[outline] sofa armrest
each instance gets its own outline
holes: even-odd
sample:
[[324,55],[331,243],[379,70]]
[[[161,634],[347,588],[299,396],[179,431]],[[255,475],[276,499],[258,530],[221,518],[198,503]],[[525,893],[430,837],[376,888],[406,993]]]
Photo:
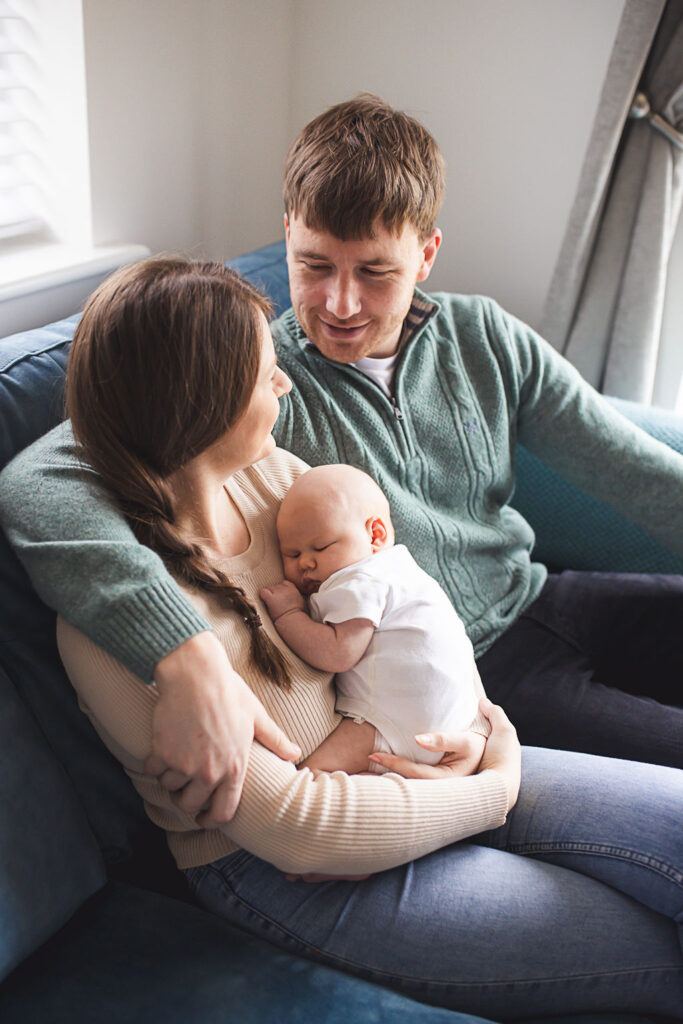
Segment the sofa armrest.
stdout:
[[[619,572],[683,573],[683,560],[623,516],[567,481],[519,445],[516,454],[516,489],[512,504],[529,522],[537,535],[533,558],[556,570],[566,569]],[[683,454],[683,418],[675,413],[610,397],[609,402],[622,413],[651,435]]]

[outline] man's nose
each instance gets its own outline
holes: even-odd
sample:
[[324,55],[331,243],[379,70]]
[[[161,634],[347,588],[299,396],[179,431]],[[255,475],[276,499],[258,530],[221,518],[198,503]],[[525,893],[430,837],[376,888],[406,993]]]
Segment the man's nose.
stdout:
[[361,302],[358,284],[351,275],[338,275],[330,282],[326,305],[326,310],[339,320],[347,320],[361,311]]

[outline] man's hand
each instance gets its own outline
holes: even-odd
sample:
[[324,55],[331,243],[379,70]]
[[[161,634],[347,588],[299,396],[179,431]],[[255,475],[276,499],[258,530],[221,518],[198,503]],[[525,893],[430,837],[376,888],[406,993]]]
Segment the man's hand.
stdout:
[[260,597],[266,605],[273,622],[286,613],[295,610],[305,610],[305,602],[303,597],[291,581],[284,581],[269,587],[263,588],[260,592]]
[[174,801],[181,810],[193,815],[202,810],[196,821],[205,828],[216,827],[232,819],[239,802],[251,744],[254,738],[285,760],[295,760],[301,756],[300,748],[289,741],[239,675],[231,668],[225,651],[213,633],[203,632],[189,639],[157,664],[154,677],[160,694],[153,716],[152,753],[145,763],[145,771],[158,777],[163,786],[174,794]]

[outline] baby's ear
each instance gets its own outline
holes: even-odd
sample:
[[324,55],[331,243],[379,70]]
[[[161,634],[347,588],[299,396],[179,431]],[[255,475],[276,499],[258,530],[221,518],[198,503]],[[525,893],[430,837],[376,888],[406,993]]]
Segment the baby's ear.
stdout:
[[384,521],[381,517],[372,517],[366,521],[366,528],[368,531],[373,551],[376,552],[387,546],[390,539],[390,535]]

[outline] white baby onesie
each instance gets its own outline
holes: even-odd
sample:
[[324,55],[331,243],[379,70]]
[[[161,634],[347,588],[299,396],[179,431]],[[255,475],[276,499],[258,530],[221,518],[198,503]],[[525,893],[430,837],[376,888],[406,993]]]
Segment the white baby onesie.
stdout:
[[354,667],[336,675],[337,711],[349,717],[370,722],[382,734],[392,753],[424,763],[437,764],[443,754],[424,750],[414,741],[414,734],[434,731],[455,732],[466,730],[476,718],[478,702],[474,684],[475,664],[473,650],[462,623],[441,586],[418,566],[405,546],[399,545],[376,553],[331,575],[310,598],[310,614],[317,622],[338,623],[357,618],[369,619],[376,629],[367,649]]

